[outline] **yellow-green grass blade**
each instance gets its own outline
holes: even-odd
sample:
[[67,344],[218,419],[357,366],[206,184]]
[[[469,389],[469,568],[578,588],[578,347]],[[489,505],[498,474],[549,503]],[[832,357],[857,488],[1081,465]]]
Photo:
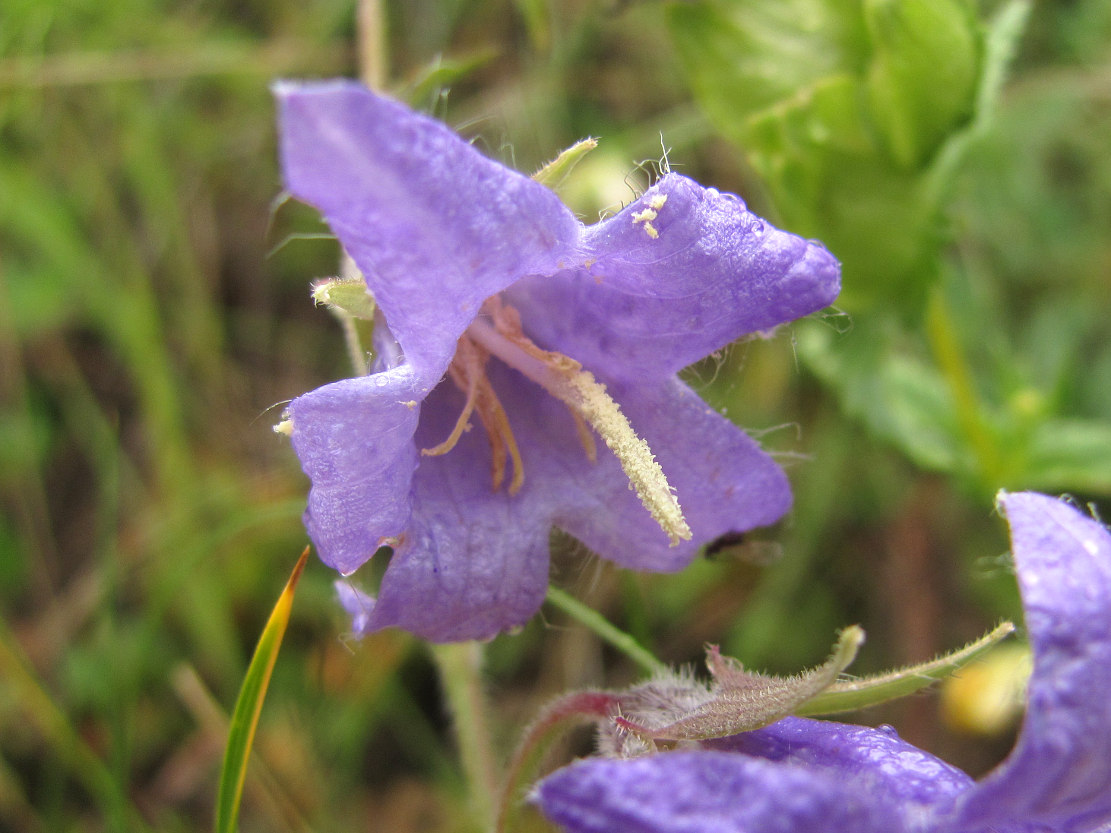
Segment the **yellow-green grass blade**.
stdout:
[[237,829],[237,818],[250,754],[259,717],[274,666],[289,620],[295,589],[308,558],[310,548],[306,547],[295,567],[264,628],[240,690],[231,720],[220,780],[216,811],[216,833],[234,833]]

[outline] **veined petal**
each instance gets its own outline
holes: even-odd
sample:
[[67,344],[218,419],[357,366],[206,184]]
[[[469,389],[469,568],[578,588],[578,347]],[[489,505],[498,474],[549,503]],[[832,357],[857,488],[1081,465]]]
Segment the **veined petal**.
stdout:
[[286,410],[293,424],[291,441],[305,471],[312,481],[304,522],[322,560],[347,575],[369,560],[383,540],[402,534],[410,518],[410,483],[418,460],[413,438],[420,414],[421,390],[427,386],[408,364],[388,371],[332,383],[295,399]]
[[312,84],[279,83],[274,90],[280,104],[281,156],[286,185],[292,195],[317,207],[364,274],[369,287],[409,361],[430,379],[439,379],[454,353],[456,342],[485,299],[527,274],[555,272],[578,243],[583,227],[551,191],[524,176],[483,156],[446,126],[347,80]]
[[[551,483],[529,469],[536,455],[526,460],[525,485],[517,495],[491,488],[491,454],[485,432],[476,427],[462,435],[457,445],[446,455],[421,458],[411,488],[412,517],[385,573],[374,607],[366,612],[365,631],[397,626],[426,639],[442,642],[489,638],[502,631],[524,624],[542,604],[548,581],[548,541],[551,511]],[[463,395],[451,385],[441,385],[424,404],[424,414],[415,438],[417,448],[433,447],[447,435],[463,405]]]
[[569,833],[847,833],[900,833],[903,829],[895,809],[863,792],[851,792],[835,774],[724,752],[670,752],[632,760],[594,759],[580,761],[553,774],[540,783],[536,795],[545,814]]
[[1010,757],[966,795],[953,831],[1098,830],[1111,823],[1111,648],[1111,536],[1101,524],[1059,500],[1033,493],[1002,494],[999,500],[1011,527],[1012,547],[1035,664],[1028,688],[1027,710],[1019,740]]
[[954,800],[974,783],[965,773],[930,754],[901,740],[892,727],[876,728],[802,718],[789,717],[763,729],[702,743],[708,749],[735,752],[786,764],[799,765],[834,776],[843,783],[847,793],[869,796],[875,803],[899,808],[906,831],[931,829],[934,822],[945,817]]
[[840,266],[822,245],[779,230],[747,210],[740,198],[702,187],[686,177],[670,173],[617,215],[586,229],[581,265],[555,275],[525,279],[509,293],[537,342],[568,354],[596,372],[629,381],[670,375],[744,335],[769,329],[832,304],[840,288]]
[[791,507],[790,487],[782,470],[752,439],[709,406],[676,377],[661,381],[610,385],[609,391],[630,421],[652,449],[677,496],[692,533],[692,539],[673,547],[655,525],[644,523],[644,511],[619,471],[611,471],[610,460],[600,458],[597,465],[568,480],[567,488],[584,492],[584,498],[556,516],[556,523],[603,556],[623,566],[640,570],[675,571],[689,563],[701,546],[729,532],[742,532],[777,521]]
[[[615,386],[610,390],[655,449],[680,495],[687,495],[694,540],[673,547],[631,489],[618,461],[602,446],[594,463],[583,450],[572,415],[560,401],[538,393],[534,384],[503,365],[492,363],[487,373],[501,396],[523,456],[524,485],[516,495],[491,488],[491,454],[485,432],[476,427],[462,435],[454,449],[440,457],[422,457],[412,483],[412,518],[385,575],[372,611],[360,605],[367,631],[395,625],[436,641],[482,638],[525,623],[540,606],[547,583],[549,528],[555,524],[576,536],[602,556],[634,569],[668,571],[683,568],[709,539],[776,521],[790,505],[790,490],[783,472],[750,438],[710,408],[676,378],[648,388]],[[415,446],[432,447],[450,432],[464,396],[452,386],[441,386],[425,401]]]

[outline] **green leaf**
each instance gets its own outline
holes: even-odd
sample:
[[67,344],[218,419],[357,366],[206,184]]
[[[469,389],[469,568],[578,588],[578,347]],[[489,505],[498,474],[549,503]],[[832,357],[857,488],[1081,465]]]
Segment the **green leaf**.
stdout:
[[781,224],[802,235],[821,239],[843,263],[844,284],[839,304],[843,309],[892,308],[912,318],[922,311],[928,287],[937,280],[939,255],[945,242],[941,213],[949,184],[976,125],[983,124],[995,98],[1014,32],[1021,31],[1021,14],[1006,14],[988,30],[986,59],[983,30],[969,0],[703,0],[670,5],[667,23],[680,63],[698,103],[713,124],[745,153],[767,184]]
[[933,471],[965,472],[973,460],[958,424],[950,391],[937,371],[920,360],[894,352],[891,336],[883,332],[869,331],[863,321],[852,331],[837,338],[827,326],[803,321],[796,329],[799,354],[813,371],[838,393],[844,412],[862,422],[873,435],[891,443],[918,465]]
[[801,235],[820,238],[843,262],[845,281],[839,304],[851,309],[878,302],[913,310],[920,305],[926,287],[935,276],[933,264],[939,247],[934,207],[925,199],[918,171],[897,166],[870,111],[867,72],[874,55],[860,2],[801,0],[748,0],[739,3],[705,2],[673,6],[668,21],[678,53],[697,100],[717,128],[741,147],[768,185],[783,224]]
[[1012,0],[999,9],[984,29],[981,68],[975,96],[974,112],[971,120],[965,128],[954,132],[945,142],[932,165],[927,177],[927,192],[931,201],[939,203],[955,172],[971,145],[985,133],[992,121],[1004,80],[1025,29],[1028,18],[1033,5],[1032,0]]
[[1105,494],[1111,493],[1111,423],[1093,420],[1071,419],[1053,419],[1041,423],[1037,426],[1029,443],[1025,468],[1022,475],[1024,485],[1044,491],[1074,490]]
[[960,0],[866,0],[864,12],[874,51],[867,75],[868,90],[871,113],[895,161],[902,168],[913,169],[933,153],[946,135],[972,115],[980,59],[979,26],[970,7]]
[[672,4],[668,9],[667,23],[680,59],[698,101],[716,125],[734,140],[743,143],[749,134],[748,122],[753,116],[810,94],[810,90],[830,77],[859,71],[865,65],[867,37],[857,0],[743,0],[739,2],[702,1]]
[[237,829],[237,817],[250,754],[259,717],[274,666],[289,620],[295,589],[308,558],[310,548],[306,548],[298,561],[264,628],[240,690],[232,717],[219,784],[215,830],[219,833],[234,833]]

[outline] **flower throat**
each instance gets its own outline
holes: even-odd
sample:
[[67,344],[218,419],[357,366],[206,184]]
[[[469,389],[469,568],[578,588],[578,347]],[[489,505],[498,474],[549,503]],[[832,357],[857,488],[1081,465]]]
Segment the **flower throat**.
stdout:
[[493,487],[496,492],[505,482],[508,463],[513,464],[507,492],[514,496],[524,484],[523,460],[505,411],[485,372],[486,363],[493,355],[543,388],[568,408],[587,457],[594,463],[597,449],[590,428],[597,432],[617,458],[642,503],[674,545],[692,536],[674,493],[647,443],[639,437],[606,389],[580,363],[562,353],[541,349],[523,333],[519,312],[494,295],[483,304],[483,316],[476,318],[459,340],[457,350],[447,374],[465,396],[465,404],[450,435],[438,445],[421,450],[424,456],[439,456],[451,450],[470,426],[469,419],[477,413],[491,444]]

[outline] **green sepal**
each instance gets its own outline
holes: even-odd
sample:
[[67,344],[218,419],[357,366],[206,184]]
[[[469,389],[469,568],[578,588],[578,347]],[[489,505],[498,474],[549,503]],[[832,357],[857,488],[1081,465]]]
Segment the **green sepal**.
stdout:
[[768,676],[747,671],[735,660],[720,655],[715,645],[708,652],[707,661],[713,676],[709,699],[664,726],[648,725],[670,710],[661,712],[652,707],[659,699],[660,680],[656,680],[630,690],[621,696],[622,709],[626,715],[614,718],[618,726],[651,741],[699,740],[724,737],[766,726],[790,714],[831,686],[854,659],[864,639],[864,631],[857,625],[842,630],[830,656],[821,666],[791,677]]
[[794,710],[794,714],[801,716],[828,715],[872,706],[911,694],[949,676],[1015,631],[1013,623],[1003,622],[988,634],[962,648],[928,662],[860,679],[835,683]]
[[335,312],[360,320],[373,321],[377,304],[361,276],[355,278],[331,278],[318,281],[313,284],[312,297],[315,304],[326,306]]
[[532,176],[533,180],[555,191],[559,190],[573,169],[588,153],[596,148],[599,143],[596,139],[589,137],[577,142],[570,147],[562,151],[556,158],[545,165]]

